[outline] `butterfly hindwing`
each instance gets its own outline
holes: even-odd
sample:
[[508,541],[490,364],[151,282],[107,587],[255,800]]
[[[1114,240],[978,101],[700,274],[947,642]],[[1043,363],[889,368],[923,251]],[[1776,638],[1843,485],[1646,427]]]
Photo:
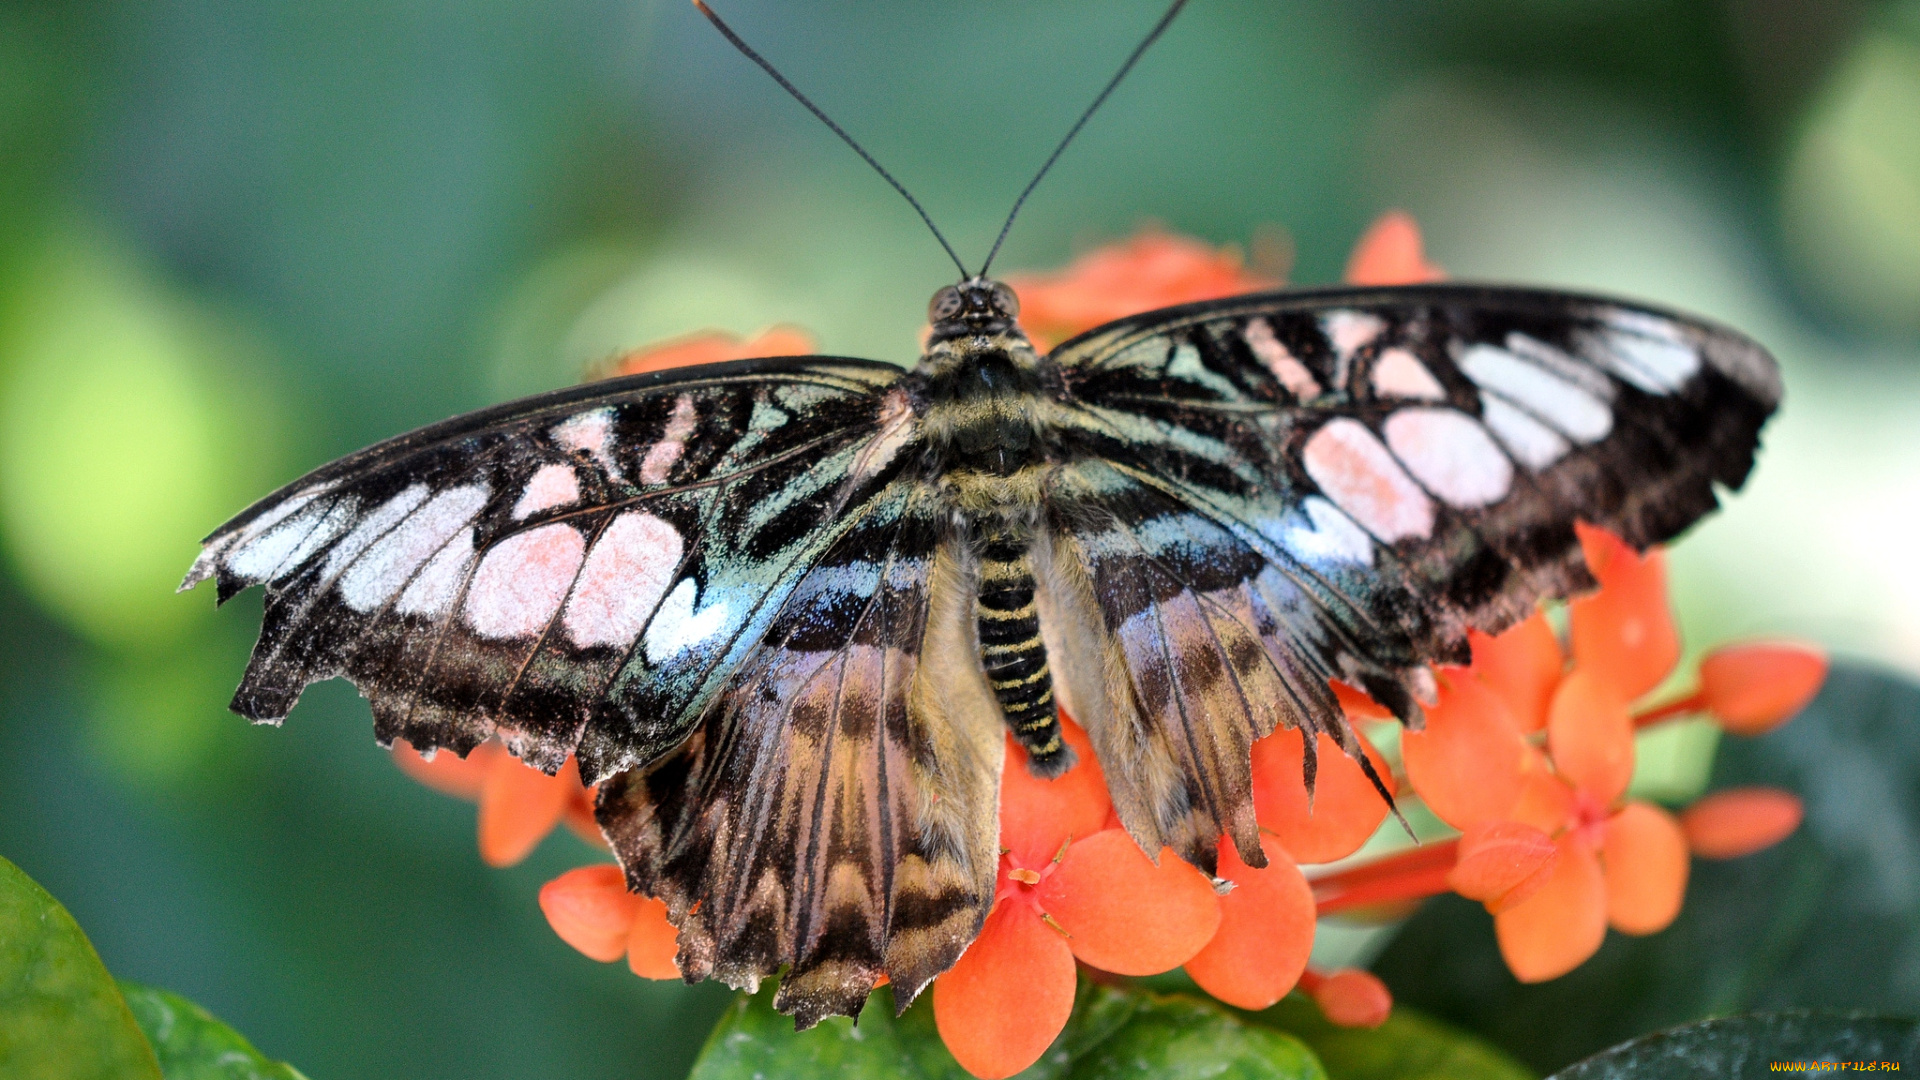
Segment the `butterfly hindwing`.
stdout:
[[[1737,488],[1750,468],[1759,428],[1779,401],[1778,375],[1766,353],[1733,332],[1628,305],[1555,293],[1445,285],[1277,294],[1195,304],[1118,321],[1055,350],[1070,405],[1062,424],[1064,456],[1104,462],[1100,470],[1065,469],[1051,499],[1058,582],[1078,581],[1101,617],[1087,624],[1130,675],[1132,703],[1088,672],[1067,684],[1068,701],[1103,693],[1108,710],[1138,708],[1152,737],[1176,746],[1233,745],[1266,732],[1277,721],[1333,734],[1350,752],[1356,747],[1332,698],[1309,684],[1331,676],[1363,688],[1415,724],[1428,661],[1465,662],[1468,628],[1497,631],[1531,611],[1537,600],[1591,586],[1573,528],[1576,520],[1602,525],[1640,547],[1668,539],[1716,506],[1715,483]],[[1179,769],[1139,769],[1134,792],[1114,792],[1124,821],[1144,841],[1174,842],[1203,866],[1223,831],[1240,840],[1250,814],[1244,752],[1210,754],[1175,754]],[[1272,679],[1268,698],[1247,691],[1247,679]],[[1247,657],[1246,639],[1261,641],[1264,657]],[[1128,771],[1107,767],[1110,782],[1129,783]]]
[[577,749],[588,782],[660,755],[679,743],[720,691],[813,561],[834,541],[843,513],[883,491],[899,444],[897,367],[814,358],[723,365],[591,385],[477,413],[391,440],[324,468],[264,500],[210,537],[186,584],[216,576],[222,598],[251,583],[268,586],[264,629],[235,700],[235,709],[258,721],[284,717],[307,683],[344,673],[373,701],[379,736],[463,753],[493,733],[532,763],[553,770]]
[[997,857],[995,804],[1004,734],[971,639],[971,595],[960,548],[942,542],[944,515],[919,482],[903,479],[867,506],[801,580],[721,706],[710,711],[679,754],[613,779],[602,792],[598,816],[637,891],[664,898],[680,933],[680,965],[689,978],[717,977],[746,988],[786,967],[777,1004],[805,1027],[830,1014],[854,1015],[881,974],[891,978],[903,1007],[933,976],[948,968],[977,933],[992,898]]

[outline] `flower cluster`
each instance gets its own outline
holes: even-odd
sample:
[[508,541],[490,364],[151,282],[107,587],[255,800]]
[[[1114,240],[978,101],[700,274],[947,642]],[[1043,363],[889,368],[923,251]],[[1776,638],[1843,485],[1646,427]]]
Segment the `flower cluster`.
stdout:
[[[1565,638],[1542,613],[1497,636],[1474,634],[1471,666],[1436,671],[1439,698],[1421,731],[1403,734],[1397,767],[1361,735],[1364,751],[1391,791],[1417,797],[1459,836],[1310,877],[1302,868],[1349,859],[1380,829],[1388,810],[1360,766],[1319,735],[1317,784],[1310,799],[1302,779],[1305,740],[1298,730],[1279,730],[1253,746],[1254,801],[1268,866],[1250,868],[1223,842],[1217,884],[1167,850],[1151,860],[1120,825],[1086,734],[1067,716],[1061,722],[1079,763],[1053,781],[1031,776],[1021,747],[1009,737],[1000,797],[1001,851],[994,903],[981,934],[931,991],[939,1035],[961,1065],[979,1078],[1010,1076],[1036,1061],[1066,1024],[1081,970],[1100,977],[1153,975],[1181,968],[1207,993],[1238,1008],[1265,1009],[1298,987],[1338,1025],[1377,1026],[1392,1008],[1387,988],[1366,971],[1313,972],[1307,966],[1319,917],[1382,908],[1449,891],[1483,902],[1493,914],[1503,955],[1518,978],[1539,981],[1568,972],[1597,950],[1608,927],[1636,935],[1662,930],[1679,913],[1690,857],[1731,858],[1772,844],[1798,827],[1800,804],[1790,793],[1751,788],[1710,795],[1678,815],[1627,795],[1639,728],[1702,713],[1737,735],[1761,734],[1800,710],[1824,680],[1825,658],[1805,645],[1757,644],[1718,649],[1701,662],[1695,691],[1635,709],[1667,682],[1681,655],[1658,550],[1642,555],[1604,531],[1581,526],[1581,543],[1600,590],[1567,604]],[[1247,273],[1236,254],[1154,229],[1084,256],[1061,274],[1010,278],[1022,298],[1024,328],[1043,347],[1105,321],[1151,308],[1275,287],[1279,282]],[[554,778],[536,772],[490,741],[463,760],[445,754],[426,761],[401,744],[395,757],[408,772],[432,787],[479,801],[480,853],[493,866],[517,862],[563,819],[597,845],[590,799],[571,762]],[[544,886],[538,901],[558,936],[586,955],[651,978],[675,978],[675,933],[662,902],[629,893],[619,868],[605,863],[574,869]],[[811,352],[801,332],[777,328],[750,342],[707,333],[627,355],[607,366],[607,376],[730,359]],[[1351,283],[1390,284],[1437,280],[1411,218],[1389,213],[1368,231],[1347,267]],[[1386,721],[1387,713],[1357,690],[1334,686],[1356,726]]]

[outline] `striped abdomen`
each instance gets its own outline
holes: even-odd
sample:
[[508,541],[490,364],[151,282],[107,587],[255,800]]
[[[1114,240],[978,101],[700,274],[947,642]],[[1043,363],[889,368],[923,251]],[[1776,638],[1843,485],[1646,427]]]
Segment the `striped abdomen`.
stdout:
[[1041,638],[1035,602],[1035,584],[1024,541],[1005,532],[990,536],[981,553],[978,605],[978,631],[984,669],[1014,736],[1029,753],[1031,770],[1039,776],[1054,777],[1073,765],[1073,754],[1063,741],[1045,647]]

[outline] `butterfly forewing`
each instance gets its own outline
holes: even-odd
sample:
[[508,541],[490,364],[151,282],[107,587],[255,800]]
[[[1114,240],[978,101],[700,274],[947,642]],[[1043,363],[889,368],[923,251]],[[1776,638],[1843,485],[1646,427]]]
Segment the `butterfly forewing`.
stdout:
[[833,540],[846,507],[858,507],[884,487],[891,464],[873,455],[899,369],[856,361],[814,360],[719,366],[563,391],[399,437],[317,472],[257,505],[210,538],[187,583],[217,575],[223,597],[251,583],[268,585],[265,624],[234,706],[256,721],[282,717],[310,682],[344,673],[372,700],[380,737],[463,752],[495,732],[527,759],[552,770],[577,749],[590,780],[650,759],[679,743],[773,618],[782,600]]

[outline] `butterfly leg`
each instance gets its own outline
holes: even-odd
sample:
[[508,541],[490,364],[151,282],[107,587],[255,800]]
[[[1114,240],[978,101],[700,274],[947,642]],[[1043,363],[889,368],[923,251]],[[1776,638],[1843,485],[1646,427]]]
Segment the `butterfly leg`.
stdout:
[[990,533],[981,552],[977,620],[984,668],[1010,730],[1029,755],[1029,768],[1035,775],[1052,778],[1073,765],[1073,751],[1064,743],[1045,645],[1042,640],[1035,601],[1035,584],[1025,538],[1005,530]]

